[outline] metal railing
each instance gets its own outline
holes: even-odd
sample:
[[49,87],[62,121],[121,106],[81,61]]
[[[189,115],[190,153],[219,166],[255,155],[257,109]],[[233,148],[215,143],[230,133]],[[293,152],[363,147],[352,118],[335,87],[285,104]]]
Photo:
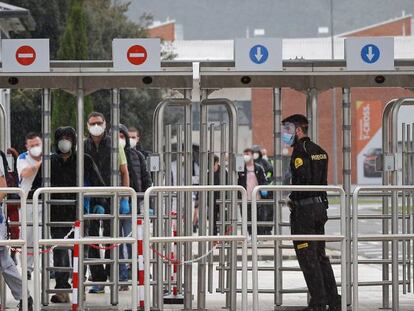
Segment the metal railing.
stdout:
[[[398,191],[414,191],[414,186],[359,186],[354,189],[352,200],[353,202],[352,226],[353,224],[353,279],[353,310],[358,310],[359,301],[358,300],[358,285],[358,265],[359,261],[358,254],[358,241],[380,241],[384,242],[389,241],[393,242],[391,263],[392,269],[392,278],[391,282],[392,290],[392,310],[398,310],[399,306],[399,275],[398,266],[399,262],[398,255],[398,241],[404,241],[414,239],[414,234],[398,234],[398,207],[396,203]],[[359,211],[358,210],[358,200],[361,192],[368,192],[366,191],[385,192],[392,192],[393,196],[392,204],[393,214],[393,234],[379,234],[359,235],[358,220]]]
[[[109,237],[101,238],[93,238],[67,239],[39,239],[38,229],[33,231],[34,237],[33,249],[34,263],[34,310],[40,310],[40,279],[39,250],[40,246],[53,245],[61,246],[79,244],[79,245],[92,244],[100,244],[121,243],[132,244],[132,266],[131,307],[133,311],[137,310],[137,226],[136,219],[131,218],[132,228],[132,237],[116,238]],[[91,196],[96,195],[111,195],[116,194],[131,197],[131,215],[137,215],[137,200],[136,193],[132,188],[124,187],[49,187],[47,188],[40,188],[36,190],[33,196],[33,224],[34,228],[38,228],[39,224],[38,212],[39,196],[46,193],[72,193],[83,194],[87,193]],[[82,275],[79,279],[82,287],[83,285],[83,278]],[[84,297],[79,297],[78,301],[82,301]],[[118,278],[118,274],[113,277]]]
[[[248,237],[247,228],[247,194],[245,189],[240,186],[226,186],[161,186],[151,187],[145,192],[144,199],[144,240],[143,244],[144,252],[144,263],[145,267],[144,278],[144,288],[145,292],[144,296],[145,306],[145,311],[150,311],[150,265],[150,243],[169,243],[174,242],[178,243],[191,242],[197,242],[230,241],[234,242],[239,241],[243,242],[242,253],[242,310],[247,311],[247,241]],[[150,230],[149,207],[151,194],[155,192],[161,193],[164,192],[184,192],[189,193],[203,191],[235,191],[240,193],[242,197],[242,235],[236,235],[236,230],[233,230],[232,235],[224,236],[200,236],[160,237],[150,237]]]
[[[347,244],[346,245],[347,238],[345,233],[346,227],[346,219],[344,210],[346,197],[345,191],[342,187],[332,186],[290,186],[265,185],[255,187],[252,193],[252,260],[253,282],[253,310],[259,310],[258,299],[258,262],[257,241],[281,241],[285,240],[296,241],[324,241],[341,242],[341,293],[342,297],[341,304],[341,309],[345,311],[347,302],[347,271],[346,266]],[[304,191],[308,192],[321,191],[325,191],[338,192],[340,196],[340,235],[271,235],[257,236],[257,193],[262,190],[277,192],[286,191]]]
[[[26,213],[26,195],[22,189],[18,188],[0,188],[0,193],[13,194],[18,194],[20,198],[21,212],[21,239],[5,240],[0,240],[0,247],[12,246],[16,246],[21,247],[21,262],[22,272],[27,271],[27,258],[28,254],[27,249],[27,234]],[[22,273],[22,302],[23,310],[27,311],[28,305],[28,286],[27,273]],[[5,308],[6,301],[3,301],[3,307]],[[5,207],[3,204],[3,208]]]

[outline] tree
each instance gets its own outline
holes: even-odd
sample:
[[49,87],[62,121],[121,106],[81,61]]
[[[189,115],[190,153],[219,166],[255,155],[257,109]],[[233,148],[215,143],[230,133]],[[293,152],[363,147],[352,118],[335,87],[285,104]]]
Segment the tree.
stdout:
[[[57,55],[59,60],[83,60],[88,59],[88,52],[86,23],[87,17],[84,9],[83,0],[72,0],[68,18],[64,33],[62,34]],[[52,108],[52,133],[57,127],[70,125],[74,127],[76,126],[76,101],[74,96],[60,90],[54,92]],[[84,105],[84,113],[88,114],[94,109],[90,98],[86,97]]]

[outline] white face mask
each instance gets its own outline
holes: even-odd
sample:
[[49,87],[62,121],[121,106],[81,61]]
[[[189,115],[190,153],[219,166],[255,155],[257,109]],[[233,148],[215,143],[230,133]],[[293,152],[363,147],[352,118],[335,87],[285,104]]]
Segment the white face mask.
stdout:
[[130,144],[131,148],[135,148],[137,144],[138,140],[136,139],[134,139],[130,138]]
[[125,139],[121,139],[120,137],[119,142],[119,147],[123,149],[125,148],[126,144],[126,140]]
[[65,154],[71,151],[72,146],[72,142],[69,140],[63,139],[58,142],[58,148],[61,152]]
[[244,155],[244,159],[245,163],[247,163],[251,161],[252,160],[252,156],[250,155]]
[[101,126],[97,124],[96,124],[92,126],[88,125],[88,129],[90,134],[93,136],[99,136],[103,134],[105,130],[105,125]]
[[39,157],[42,153],[42,145],[38,146],[36,146],[29,149],[29,153],[34,157]]
[[257,160],[259,157],[259,153],[256,153],[256,151],[253,155],[254,160]]

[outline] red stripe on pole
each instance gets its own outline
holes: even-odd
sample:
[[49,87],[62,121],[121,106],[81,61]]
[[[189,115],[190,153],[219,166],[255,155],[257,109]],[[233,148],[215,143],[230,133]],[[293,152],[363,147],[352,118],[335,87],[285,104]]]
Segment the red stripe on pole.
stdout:
[[79,257],[79,246],[80,245],[76,244],[74,246],[74,257]]
[[137,247],[138,245],[138,255],[143,255],[143,242],[142,240],[138,240]]
[[77,271],[75,274],[74,272],[72,278],[73,282],[73,286],[74,288],[78,288],[78,285],[77,287],[79,280]]
[[144,271],[141,270],[139,271],[138,272],[139,285],[144,285]]
[[78,304],[72,304],[72,311],[77,311],[78,309]]

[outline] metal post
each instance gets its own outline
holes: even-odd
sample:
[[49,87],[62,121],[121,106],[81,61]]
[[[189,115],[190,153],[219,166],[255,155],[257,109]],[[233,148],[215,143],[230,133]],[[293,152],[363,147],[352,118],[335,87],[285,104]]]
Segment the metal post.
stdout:
[[[118,162],[119,148],[119,135],[120,113],[120,89],[113,89],[112,92],[111,121],[111,141],[112,145],[111,160],[111,180],[112,186],[119,186],[119,166]],[[118,305],[118,298],[119,290],[118,292],[119,268],[119,248],[117,247],[111,251],[111,258],[113,261],[110,274],[110,280],[114,283],[111,287],[111,305]],[[119,233],[119,220],[118,213],[119,209],[117,208],[119,199],[117,194],[114,194],[111,203],[111,213],[115,216],[111,228],[111,237],[118,237]]]
[[[398,310],[399,306],[399,284],[398,249],[399,249],[398,245],[399,241],[397,240],[392,240],[391,244],[392,250],[392,306],[393,310]],[[391,124],[391,143],[392,141],[391,151],[395,156],[399,153],[398,138],[398,113],[399,107],[395,105],[392,109]],[[397,191],[393,191],[391,199],[391,230],[392,234],[399,234],[399,216],[398,195]],[[391,173],[391,180],[393,185],[398,185],[398,172],[396,167]]]
[[[214,166],[215,144],[215,129],[214,124],[209,125],[210,137],[209,152],[208,175],[208,184],[213,185],[215,184],[214,175]],[[216,203],[214,199],[215,193],[210,191],[208,200],[209,222],[209,235],[212,236],[214,235],[214,227],[218,224],[214,223],[219,220],[215,218],[215,211],[214,211]],[[213,275],[214,271],[213,264],[213,253],[211,253],[208,259],[208,292],[213,294]],[[211,241],[209,244],[209,249],[213,249],[213,244]],[[225,170],[224,166],[221,170]]]
[[[80,77],[78,81],[77,98],[77,187],[84,187],[84,97],[83,82]],[[84,301],[84,296],[85,288],[83,282],[83,278],[79,278],[78,291],[78,306],[80,310],[82,310]],[[81,243],[79,246],[79,275],[82,276],[84,275],[84,247]],[[83,193],[79,193],[77,197],[77,203],[78,219],[83,219]],[[80,232],[81,238],[84,234],[84,222],[81,221],[80,226]]]
[[[282,108],[281,88],[275,88],[274,91],[273,101],[274,119],[274,133],[273,138],[274,152],[273,150],[274,158],[273,164],[274,166],[274,185],[283,185],[282,153],[281,134]],[[283,297],[281,291],[283,286],[281,268],[283,264],[282,256],[281,241],[274,241],[274,263],[275,267],[274,272],[274,286],[275,290],[274,303],[277,307],[283,304]],[[281,214],[279,204],[281,197],[280,192],[274,192],[273,195],[274,201],[273,203],[275,235],[279,235],[283,233],[280,225],[281,221]]]
[[347,241],[347,278],[348,282],[347,287],[347,296],[348,298],[347,305],[351,304],[351,285],[349,280],[351,280],[351,241],[350,237],[351,232],[350,211],[351,181],[351,107],[350,88],[343,88],[343,186],[346,194],[345,215],[347,225],[345,230]]
[[[220,162],[221,167],[220,174],[220,185],[224,185],[227,183],[226,178],[226,169],[225,157],[227,152],[228,154],[228,150],[226,147],[226,140],[227,128],[225,123],[223,123],[220,128],[221,134],[220,149],[221,147]],[[226,265],[225,258],[225,249],[224,244],[221,244],[219,252],[219,265],[220,269],[219,272],[219,289],[221,293],[224,293],[225,279],[225,269]],[[225,235],[226,229],[226,203],[224,202],[226,199],[226,192],[220,190],[220,220],[221,224],[220,231],[220,235]]]
[[[167,186],[172,184],[172,174],[171,170],[172,156],[171,144],[172,136],[172,129],[170,124],[165,126],[165,185]],[[168,195],[165,206],[168,219],[167,220],[167,224],[165,227],[165,236],[173,236],[173,224],[174,220],[172,218],[172,211],[173,211],[171,203],[172,201],[172,193],[168,193]],[[171,274],[172,266],[166,264],[166,277],[168,285],[168,291],[170,295],[172,286],[171,281]],[[171,244],[167,244],[167,254],[171,254]]]
[[[193,166],[192,147],[192,112],[191,105],[186,105],[184,108],[184,185],[192,185],[192,170]],[[184,283],[185,287],[184,292],[184,310],[192,310],[192,263],[188,263],[184,265]],[[185,197],[184,212],[185,222],[184,233],[185,236],[192,236],[192,192],[186,192],[184,196]],[[192,256],[192,243],[184,243],[184,260],[187,261],[191,260]]]
[[[50,89],[43,89],[42,98],[42,141],[43,149],[42,172],[42,183],[43,187],[50,187],[51,167],[50,159],[51,149],[51,96]],[[49,272],[46,270],[49,265],[49,253],[42,254],[42,305],[47,306],[49,302],[48,290],[50,286]],[[42,206],[42,232],[43,238],[49,238],[49,226],[46,225],[49,223],[49,203],[50,194],[44,194]],[[39,228],[32,228],[35,230],[39,230]]]
[[[183,125],[179,124],[177,126],[177,150],[176,171],[177,185],[182,185],[183,175],[181,161],[182,156],[183,158]],[[177,222],[177,236],[182,236],[184,232],[184,227],[182,219],[183,219],[183,205],[184,207],[183,200],[183,193],[177,193],[176,201],[177,213],[177,217],[180,221]],[[178,265],[177,270],[177,285],[179,293],[182,294],[183,288],[183,272],[182,265]],[[181,261],[183,257],[183,248],[181,243],[177,243],[177,260]],[[180,159],[180,162],[177,160]]]
[[[208,129],[207,125],[208,119],[208,106],[201,104],[200,107],[200,168],[199,185],[207,185],[208,181],[208,174],[207,170],[208,166],[208,147],[207,149]],[[198,310],[205,310],[206,290],[206,258],[203,258],[198,264],[198,293],[197,306]],[[199,236],[206,236],[207,212],[205,208],[207,202],[206,198],[206,194],[204,191],[199,193]],[[200,256],[206,253],[206,243],[200,241],[198,250]],[[212,224],[212,219],[209,220]]]
[[306,108],[306,112],[309,123],[309,130],[308,134],[312,141],[317,142],[318,140],[318,134],[317,130],[318,126],[317,114],[317,110],[318,94],[316,89],[314,88],[313,88],[308,90],[307,95]]

